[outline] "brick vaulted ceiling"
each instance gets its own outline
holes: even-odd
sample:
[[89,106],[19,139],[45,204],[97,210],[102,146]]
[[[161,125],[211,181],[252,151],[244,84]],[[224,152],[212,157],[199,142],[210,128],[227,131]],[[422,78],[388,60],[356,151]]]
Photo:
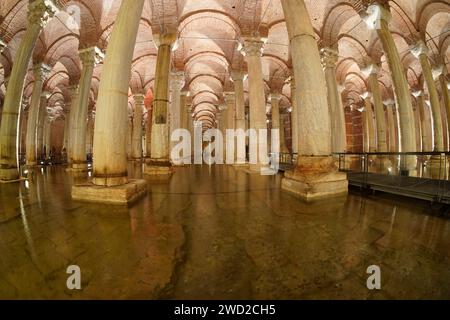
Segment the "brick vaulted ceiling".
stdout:
[[[173,69],[186,72],[186,89],[191,92],[193,110],[197,117],[214,117],[219,105],[223,103],[223,93],[232,89],[230,69],[246,69],[244,57],[238,51],[240,41],[244,36],[258,35],[267,40],[262,59],[266,94],[277,91],[283,93],[282,106],[289,107],[291,92],[287,80],[291,73],[290,47],[280,0],[146,0],[136,44],[130,82],[130,96],[135,93],[146,93],[153,88],[157,51],[154,40],[159,33],[169,32],[178,33],[178,46],[173,56]],[[81,65],[77,49],[96,46],[105,51],[122,0],[56,0],[61,10],[45,27],[35,47],[32,63],[43,62],[52,67],[52,71],[45,85],[45,90],[51,93],[49,105],[55,117],[59,117],[69,98],[69,87],[78,81]],[[331,47],[339,51],[339,61],[337,67],[338,82],[344,87],[343,96],[344,102],[361,100],[360,95],[367,90],[367,82],[361,71],[362,67],[370,61],[381,63],[382,69],[379,79],[385,100],[392,97],[392,86],[388,68],[377,34],[367,28],[360,15],[368,1],[362,0],[305,0],[321,47]],[[418,37],[424,37],[432,51],[432,58],[436,64],[444,64],[450,70],[450,0],[394,0],[389,2],[392,14],[391,29],[412,89],[423,87],[420,64],[408,50]],[[5,81],[10,75],[13,62],[27,23],[27,7],[29,0],[0,0],[0,39],[7,45],[0,57],[0,100],[5,96]],[[100,64],[96,66],[91,87],[91,105],[94,109],[102,68]],[[25,83],[24,96],[30,97],[33,85],[33,75],[30,69]],[[249,86],[245,83],[246,92]]]

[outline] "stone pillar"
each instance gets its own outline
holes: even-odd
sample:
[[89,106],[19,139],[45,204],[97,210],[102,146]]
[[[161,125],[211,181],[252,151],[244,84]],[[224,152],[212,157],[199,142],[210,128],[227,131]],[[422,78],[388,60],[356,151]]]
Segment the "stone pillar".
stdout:
[[[265,97],[261,57],[264,43],[261,40],[254,38],[244,40],[243,52],[246,58],[248,68],[249,88],[250,116],[250,129],[255,129],[260,140],[259,130],[263,129],[267,129],[266,104]],[[257,163],[255,164],[250,163],[249,168],[251,172],[259,172],[265,166],[261,162],[261,156],[268,156],[266,155],[261,155],[260,152],[259,147],[263,142],[250,139],[250,152],[256,152],[257,156]]]
[[173,172],[172,166],[170,162],[169,137],[168,109],[169,99],[169,81],[171,56],[172,46],[176,39],[176,34],[165,34],[158,37],[159,44],[156,70],[155,77],[155,94],[153,104],[151,132],[151,158],[146,161],[146,165],[144,173],[150,175],[155,175],[170,176]]
[[[222,132],[224,140],[224,149],[223,151],[224,163],[227,163],[227,149],[231,149],[231,144],[234,144],[234,140],[232,141],[227,141],[226,137],[227,137],[226,133],[226,129],[235,130],[236,120],[236,96],[234,92],[225,92],[224,97],[226,105],[226,109],[224,122],[225,124],[224,128]],[[237,153],[237,149],[235,146],[234,150],[233,163],[235,163]],[[230,145],[229,147],[228,142]]]
[[133,96],[135,102],[134,111],[133,121],[132,138],[132,148],[131,157],[136,160],[142,159],[142,153],[143,155],[142,146],[142,134],[143,130],[142,127],[144,104],[145,96],[142,94],[137,94]]
[[280,152],[283,153],[288,153],[288,151],[286,147],[284,129],[284,123],[282,124],[280,120],[280,103],[282,96],[281,94],[277,93],[272,93],[270,97],[272,114],[272,129],[277,129],[279,130]]
[[189,118],[188,114],[187,101],[189,95],[189,91],[181,91],[180,98],[180,104],[181,124],[181,128],[188,130],[189,130],[189,125],[188,118]]
[[[415,134],[414,117],[410,92],[405,71],[392,35],[389,29],[389,23],[391,16],[389,9],[388,4],[374,3],[367,8],[367,15],[364,19],[370,29],[376,29],[384,50],[391,71],[395,96],[400,126],[401,148],[402,152],[412,152],[416,151]],[[403,157],[402,166],[402,172],[415,171],[416,161],[415,156]]]
[[[242,71],[231,71],[231,77],[233,81],[234,85],[235,97],[235,126],[234,126],[236,130],[241,130],[246,131],[245,105],[244,88],[243,80],[244,82],[245,73]],[[243,159],[237,152],[237,147],[236,150],[236,166],[242,165],[246,165],[245,154]]]
[[103,68],[97,102],[94,135],[94,164],[93,183],[100,186],[116,186],[128,183],[127,177],[126,138],[128,114],[128,94],[131,66],[139,24],[143,8],[144,0],[123,0],[111,36]]
[[71,159],[73,148],[73,142],[75,134],[74,131],[74,125],[76,113],[75,108],[76,110],[76,103],[78,92],[78,85],[73,85],[68,88],[70,97],[70,103],[69,108],[67,111],[67,115],[66,122],[65,131],[67,131],[67,142],[66,146],[67,156],[67,160],[70,165]]
[[297,102],[296,91],[296,82],[294,77],[290,77],[291,95],[291,122],[290,120],[291,126],[291,134],[292,148],[292,152],[296,154],[299,152],[299,119],[298,119],[300,111],[299,110],[299,106]]
[[280,152],[283,153],[289,153],[286,142],[285,126],[286,120],[286,114],[280,114]]
[[365,92],[361,97],[363,98],[364,102],[364,113],[365,117],[364,122],[366,125],[366,130],[368,137],[368,142],[367,140],[368,148],[364,145],[366,151],[373,153],[377,151],[376,143],[376,139],[374,127],[374,118],[371,100],[371,95],[369,92]]
[[293,193],[306,200],[311,200],[338,195],[348,194],[348,182],[345,173],[338,172],[331,151],[331,128],[327,97],[325,77],[322,68],[319,51],[309,14],[303,0],[281,0],[291,45],[291,50],[296,87],[295,91],[296,105],[298,109],[298,137],[302,138],[298,146],[299,152],[297,163],[294,170],[285,173],[285,177],[282,181],[282,189]]
[[386,105],[386,109],[387,121],[389,129],[388,135],[389,139],[389,152],[398,152],[398,146],[397,133],[398,129],[396,129],[397,123],[395,101],[391,100],[388,100],[383,103]]
[[439,97],[428,56],[429,51],[426,45],[423,41],[419,41],[419,42],[411,51],[415,57],[419,59],[422,68],[422,72],[426,84],[428,89],[429,96],[433,120],[433,130],[434,142],[433,151],[444,151],[444,138],[442,121],[441,112],[441,106]]
[[126,142],[126,151],[127,159],[131,159],[132,155],[132,144],[133,126],[133,117],[130,113],[127,119],[127,123]]
[[51,153],[51,130],[52,122],[50,118],[48,116],[44,124],[44,151],[45,159],[48,159]]
[[44,82],[46,77],[50,71],[50,67],[43,64],[39,64],[34,66],[33,71],[35,80],[33,86],[33,90],[31,98],[29,111],[28,116],[27,128],[26,137],[26,166],[35,166],[37,163],[36,149],[37,129],[38,120],[40,108],[41,100],[41,96]]
[[327,87],[329,107],[330,108],[331,124],[331,129],[332,135],[331,134],[332,152],[338,153],[342,153],[346,151],[346,133],[344,109],[336,78],[336,64],[338,60],[338,52],[330,48],[325,48],[321,50],[322,58],[322,62],[324,69]]
[[[183,72],[175,72],[171,74],[172,99],[172,102],[170,110],[170,122],[169,120],[170,127],[170,131],[168,137],[170,141],[170,147],[169,154],[174,147],[177,143],[171,141],[171,136],[174,131],[181,128],[181,91],[185,84],[185,76]],[[175,163],[180,164],[181,160],[179,157],[175,159],[171,159],[172,165]]]
[[22,100],[24,83],[30,60],[38,37],[42,29],[51,17],[53,17],[57,10],[52,1],[48,0],[35,0],[28,5],[28,24],[17,51],[15,57],[10,77],[10,81],[6,93],[3,107],[0,131],[0,180],[16,180],[19,176],[16,145],[17,135],[17,125],[20,114],[20,108],[22,104]]
[[386,118],[382,98],[381,91],[379,86],[378,77],[379,67],[374,64],[372,64],[361,71],[368,77],[369,86],[373,101],[374,106],[377,132],[377,152],[387,152],[387,141]]
[[86,141],[86,154],[92,155],[93,151],[93,143],[94,129],[94,125],[95,119],[93,113],[89,113],[91,114],[88,114],[87,126]]
[[[450,100],[449,85],[446,79],[446,77],[444,73],[444,68],[445,67],[441,66],[437,68],[438,72],[436,72],[436,77],[438,78],[441,88],[442,95],[445,108],[446,112],[447,123],[448,135],[448,143],[450,147]],[[449,148],[448,146],[448,150],[450,150]]]
[[431,152],[433,143],[432,142],[431,118],[429,107],[426,104],[422,90],[414,93],[417,99],[417,104],[419,109],[420,117],[421,132],[422,146],[422,152]]
[[127,173],[126,139],[128,112],[128,97],[131,68],[136,39],[145,0],[122,0],[120,8],[113,29],[105,58],[97,101],[94,133],[93,178],[93,185],[72,186],[72,198],[79,200],[86,200],[118,204],[125,204],[133,201],[147,192],[146,180],[128,180]]
[[96,50],[100,51],[94,47],[80,50],[80,57],[83,66],[80,79],[78,95],[72,112],[75,112],[74,122],[72,125],[74,129],[73,144],[73,148],[71,156],[71,165],[73,171],[88,171],[86,149],[86,140],[87,124],[89,100],[92,78],[93,73],[96,61]]
[[36,145],[37,161],[41,161],[43,159],[44,151],[44,126],[46,121],[48,117],[47,106],[48,99],[50,95],[48,92],[43,92],[41,95],[37,126],[36,137]]

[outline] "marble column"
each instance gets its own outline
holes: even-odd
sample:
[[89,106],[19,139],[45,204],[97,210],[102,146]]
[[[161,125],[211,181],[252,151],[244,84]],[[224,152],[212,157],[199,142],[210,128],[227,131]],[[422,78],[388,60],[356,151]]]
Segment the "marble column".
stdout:
[[397,119],[395,101],[391,100],[388,100],[383,103],[386,105],[387,124],[388,122],[389,132],[388,134],[389,138],[389,152],[399,152],[397,136],[397,131],[399,130],[395,127],[399,124],[397,124]]
[[289,153],[289,151],[287,147],[286,140],[285,128],[286,118],[287,115],[285,114],[280,114],[280,152],[283,153]]
[[366,131],[368,135],[367,148],[365,145],[365,150],[366,150],[371,153],[373,153],[377,151],[375,131],[374,128],[374,116],[373,112],[371,99],[371,95],[369,92],[365,92],[361,97],[363,98],[364,102],[364,113],[365,117],[364,122],[366,125]]
[[86,149],[86,140],[87,124],[89,101],[93,73],[96,61],[96,57],[98,49],[94,47],[80,50],[79,54],[83,66],[80,79],[78,95],[75,104],[72,112],[75,112],[74,122],[72,125],[74,129],[73,132],[73,139],[71,159],[71,170],[81,172],[88,171]]
[[[243,71],[235,70],[230,72],[230,74],[234,84],[235,100],[235,129],[238,130],[246,131],[245,105],[244,86],[243,82],[246,75]],[[235,166],[241,166],[246,165],[245,155],[240,155],[237,151],[237,147],[235,153],[236,157]]]
[[188,115],[187,100],[189,95],[189,91],[181,91],[180,97],[180,101],[181,127],[183,129],[189,130]]
[[[388,3],[383,4],[375,2],[367,8],[367,14],[364,19],[370,29],[376,29],[378,35],[381,41],[388,62],[392,77],[398,115],[400,125],[401,149],[404,152],[412,152],[416,151],[415,134],[414,117],[412,105],[412,101],[405,71],[392,35],[389,29],[389,22],[391,18]],[[402,166],[402,170],[405,174],[408,171],[414,172],[416,164],[416,160],[414,156],[409,157],[403,157]]]
[[330,48],[325,48],[321,50],[322,57],[322,61],[324,69],[327,87],[329,107],[330,107],[331,125],[332,136],[331,134],[332,152],[337,153],[342,153],[346,151],[346,131],[344,110],[340,92],[339,93],[336,77],[336,66],[338,59],[338,52]]
[[41,101],[41,96],[43,88],[43,84],[47,75],[48,75],[51,69],[47,66],[43,64],[38,64],[33,67],[34,79],[33,90],[31,98],[29,111],[28,116],[27,128],[26,137],[26,166],[35,166],[37,162],[36,150],[37,128],[39,114]]
[[[229,163],[232,161],[227,161],[227,154],[228,156],[227,150],[231,150],[231,145],[234,144],[234,140],[229,142],[226,138],[227,137],[226,133],[226,129],[235,130],[236,120],[236,96],[234,92],[225,92],[224,97],[226,105],[226,112],[224,121],[225,127],[222,132],[224,140],[224,150],[223,154],[224,158],[224,163]],[[236,160],[237,150],[236,146],[234,149],[234,153],[230,160],[233,159],[234,164]]]
[[426,104],[422,90],[414,93],[417,99],[417,105],[419,109],[420,119],[421,130],[422,148],[421,152],[431,152],[433,143],[432,142],[431,117],[429,108]]
[[297,103],[296,88],[296,82],[294,77],[291,77],[289,81],[290,82],[291,92],[291,122],[290,120],[291,126],[291,130],[292,152],[298,155],[299,151],[299,115],[300,111],[299,108],[299,104]]
[[[439,66],[441,67],[435,68],[438,70],[435,75],[437,77],[441,87],[442,96],[444,105],[445,107],[447,124],[448,134],[448,143],[450,146],[450,100],[449,85],[446,79],[443,66]],[[446,150],[450,150],[448,146]]]
[[333,158],[331,154],[331,127],[327,96],[325,76],[323,72],[319,51],[310,17],[305,4],[303,0],[281,0],[290,40],[294,74],[296,82],[295,96],[298,109],[298,136],[301,141],[298,146],[299,152],[297,163],[294,169],[285,173],[285,177],[282,181],[282,189],[295,194],[307,201],[322,198],[328,198],[333,195],[345,195],[348,191],[348,181],[345,173],[338,172]]
[[441,106],[439,96],[433,76],[432,69],[428,58],[429,50],[426,45],[423,41],[419,41],[415,47],[411,51],[415,57],[419,59],[422,68],[422,72],[426,85],[427,85],[431,108],[433,120],[433,132],[434,140],[433,151],[444,151],[444,138],[442,121],[441,112]]
[[126,139],[128,112],[128,100],[130,73],[137,34],[145,0],[122,0],[120,8],[112,32],[104,62],[96,107],[95,128],[94,127],[93,185],[72,186],[72,195],[73,199],[118,204],[125,204],[133,201],[147,192],[146,180],[129,180],[127,172]]
[[137,160],[141,160],[143,155],[142,146],[142,136],[143,128],[142,130],[143,112],[145,107],[144,104],[145,96],[142,94],[135,94],[133,97],[135,102],[133,119],[132,140],[132,148],[131,155],[132,159]]
[[368,78],[369,86],[371,95],[372,95],[375,113],[376,126],[377,146],[377,152],[388,152],[387,144],[387,140],[386,119],[382,97],[378,79],[379,66],[372,64],[361,70]]
[[244,40],[243,52],[246,59],[248,68],[249,90],[250,116],[250,129],[256,130],[259,139],[250,139],[250,153],[254,152],[257,157],[256,163],[250,163],[249,166],[250,172],[259,173],[262,168],[267,167],[261,161],[261,157],[265,157],[268,155],[261,154],[259,147],[265,142],[258,141],[262,138],[259,134],[259,130],[263,129],[267,129],[266,104],[265,97],[261,58],[264,44],[260,39],[254,38]]
[[50,118],[48,117],[47,117],[44,124],[44,132],[43,136],[44,136],[43,142],[44,146],[44,155],[45,159],[48,159],[50,157],[51,151],[51,130],[52,122]]
[[87,126],[86,139],[86,154],[91,155],[92,155],[93,151],[93,142],[94,130],[95,118],[93,113],[92,112],[88,114]]
[[19,177],[16,140],[17,140],[17,129],[18,119],[20,115],[20,108],[22,104],[23,91],[24,83],[30,60],[39,35],[42,29],[45,25],[55,14],[57,10],[52,1],[46,0],[35,0],[28,5],[28,24],[21,41],[15,56],[3,107],[0,131],[0,180],[15,180]]
[[[171,136],[174,131],[181,128],[181,91],[185,84],[185,77],[184,72],[174,72],[171,74],[172,100],[170,111],[169,109],[170,117],[169,123],[170,127],[169,137],[170,143],[170,148],[169,153],[175,147],[177,143],[171,141]],[[181,159],[178,157],[175,159],[171,159],[172,165],[181,163]]]
[[171,61],[171,56],[172,46],[176,40],[176,34],[161,34],[157,39],[159,44],[158,51],[157,64],[155,76],[155,88],[152,114],[151,137],[151,158],[146,160],[146,165],[144,171],[145,174],[150,175],[163,176],[168,177],[174,172],[170,161],[169,136],[168,108],[169,102],[169,80]]
[[281,94],[277,93],[272,93],[270,97],[272,114],[272,129],[278,129],[279,131],[280,151],[282,153],[288,153],[286,146],[284,139],[285,140],[284,130],[284,123],[282,126],[280,119],[280,103],[282,96]]
[[66,147],[67,155],[67,161],[70,165],[72,156],[73,148],[73,142],[75,134],[74,131],[74,125],[76,114],[76,104],[78,92],[78,84],[68,87],[70,98],[70,103],[68,107],[67,113],[68,117],[66,118],[66,122],[65,131],[67,131],[67,143]]
[[42,160],[43,160],[44,152],[44,127],[46,120],[47,122],[48,115],[47,108],[48,98],[50,97],[50,93],[46,92],[42,92],[40,99],[40,103],[38,116],[36,136],[36,146],[37,160],[38,162]]

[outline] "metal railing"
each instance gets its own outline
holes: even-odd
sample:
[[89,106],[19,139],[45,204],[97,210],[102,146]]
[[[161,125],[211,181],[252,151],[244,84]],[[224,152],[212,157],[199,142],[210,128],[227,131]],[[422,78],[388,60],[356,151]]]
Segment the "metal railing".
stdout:
[[339,171],[348,172],[349,184],[363,188],[377,190],[411,197],[440,202],[450,203],[450,169],[449,164],[450,156],[450,152],[401,152],[397,153],[389,152],[383,153],[338,153],[334,155],[338,158]]

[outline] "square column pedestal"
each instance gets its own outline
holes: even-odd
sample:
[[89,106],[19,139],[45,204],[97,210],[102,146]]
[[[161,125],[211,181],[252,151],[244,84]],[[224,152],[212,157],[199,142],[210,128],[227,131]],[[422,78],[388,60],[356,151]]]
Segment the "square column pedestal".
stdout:
[[281,188],[297,196],[306,201],[312,201],[334,196],[342,196],[348,194],[348,184],[347,175],[337,170],[334,160],[331,156],[315,156],[306,157],[299,157],[296,167],[292,170],[286,172],[282,182]]
[[147,159],[145,163],[144,170],[144,175],[152,176],[159,179],[166,179],[170,178],[173,173],[174,173],[174,169],[170,161],[167,160],[161,161],[156,160],[152,159]]
[[129,180],[127,184],[112,187],[95,185],[91,183],[76,185],[72,186],[72,199],[81,201],[101,203],[120,205],[125,205],[137,201],[147,193],[147,184],[146,180]]

